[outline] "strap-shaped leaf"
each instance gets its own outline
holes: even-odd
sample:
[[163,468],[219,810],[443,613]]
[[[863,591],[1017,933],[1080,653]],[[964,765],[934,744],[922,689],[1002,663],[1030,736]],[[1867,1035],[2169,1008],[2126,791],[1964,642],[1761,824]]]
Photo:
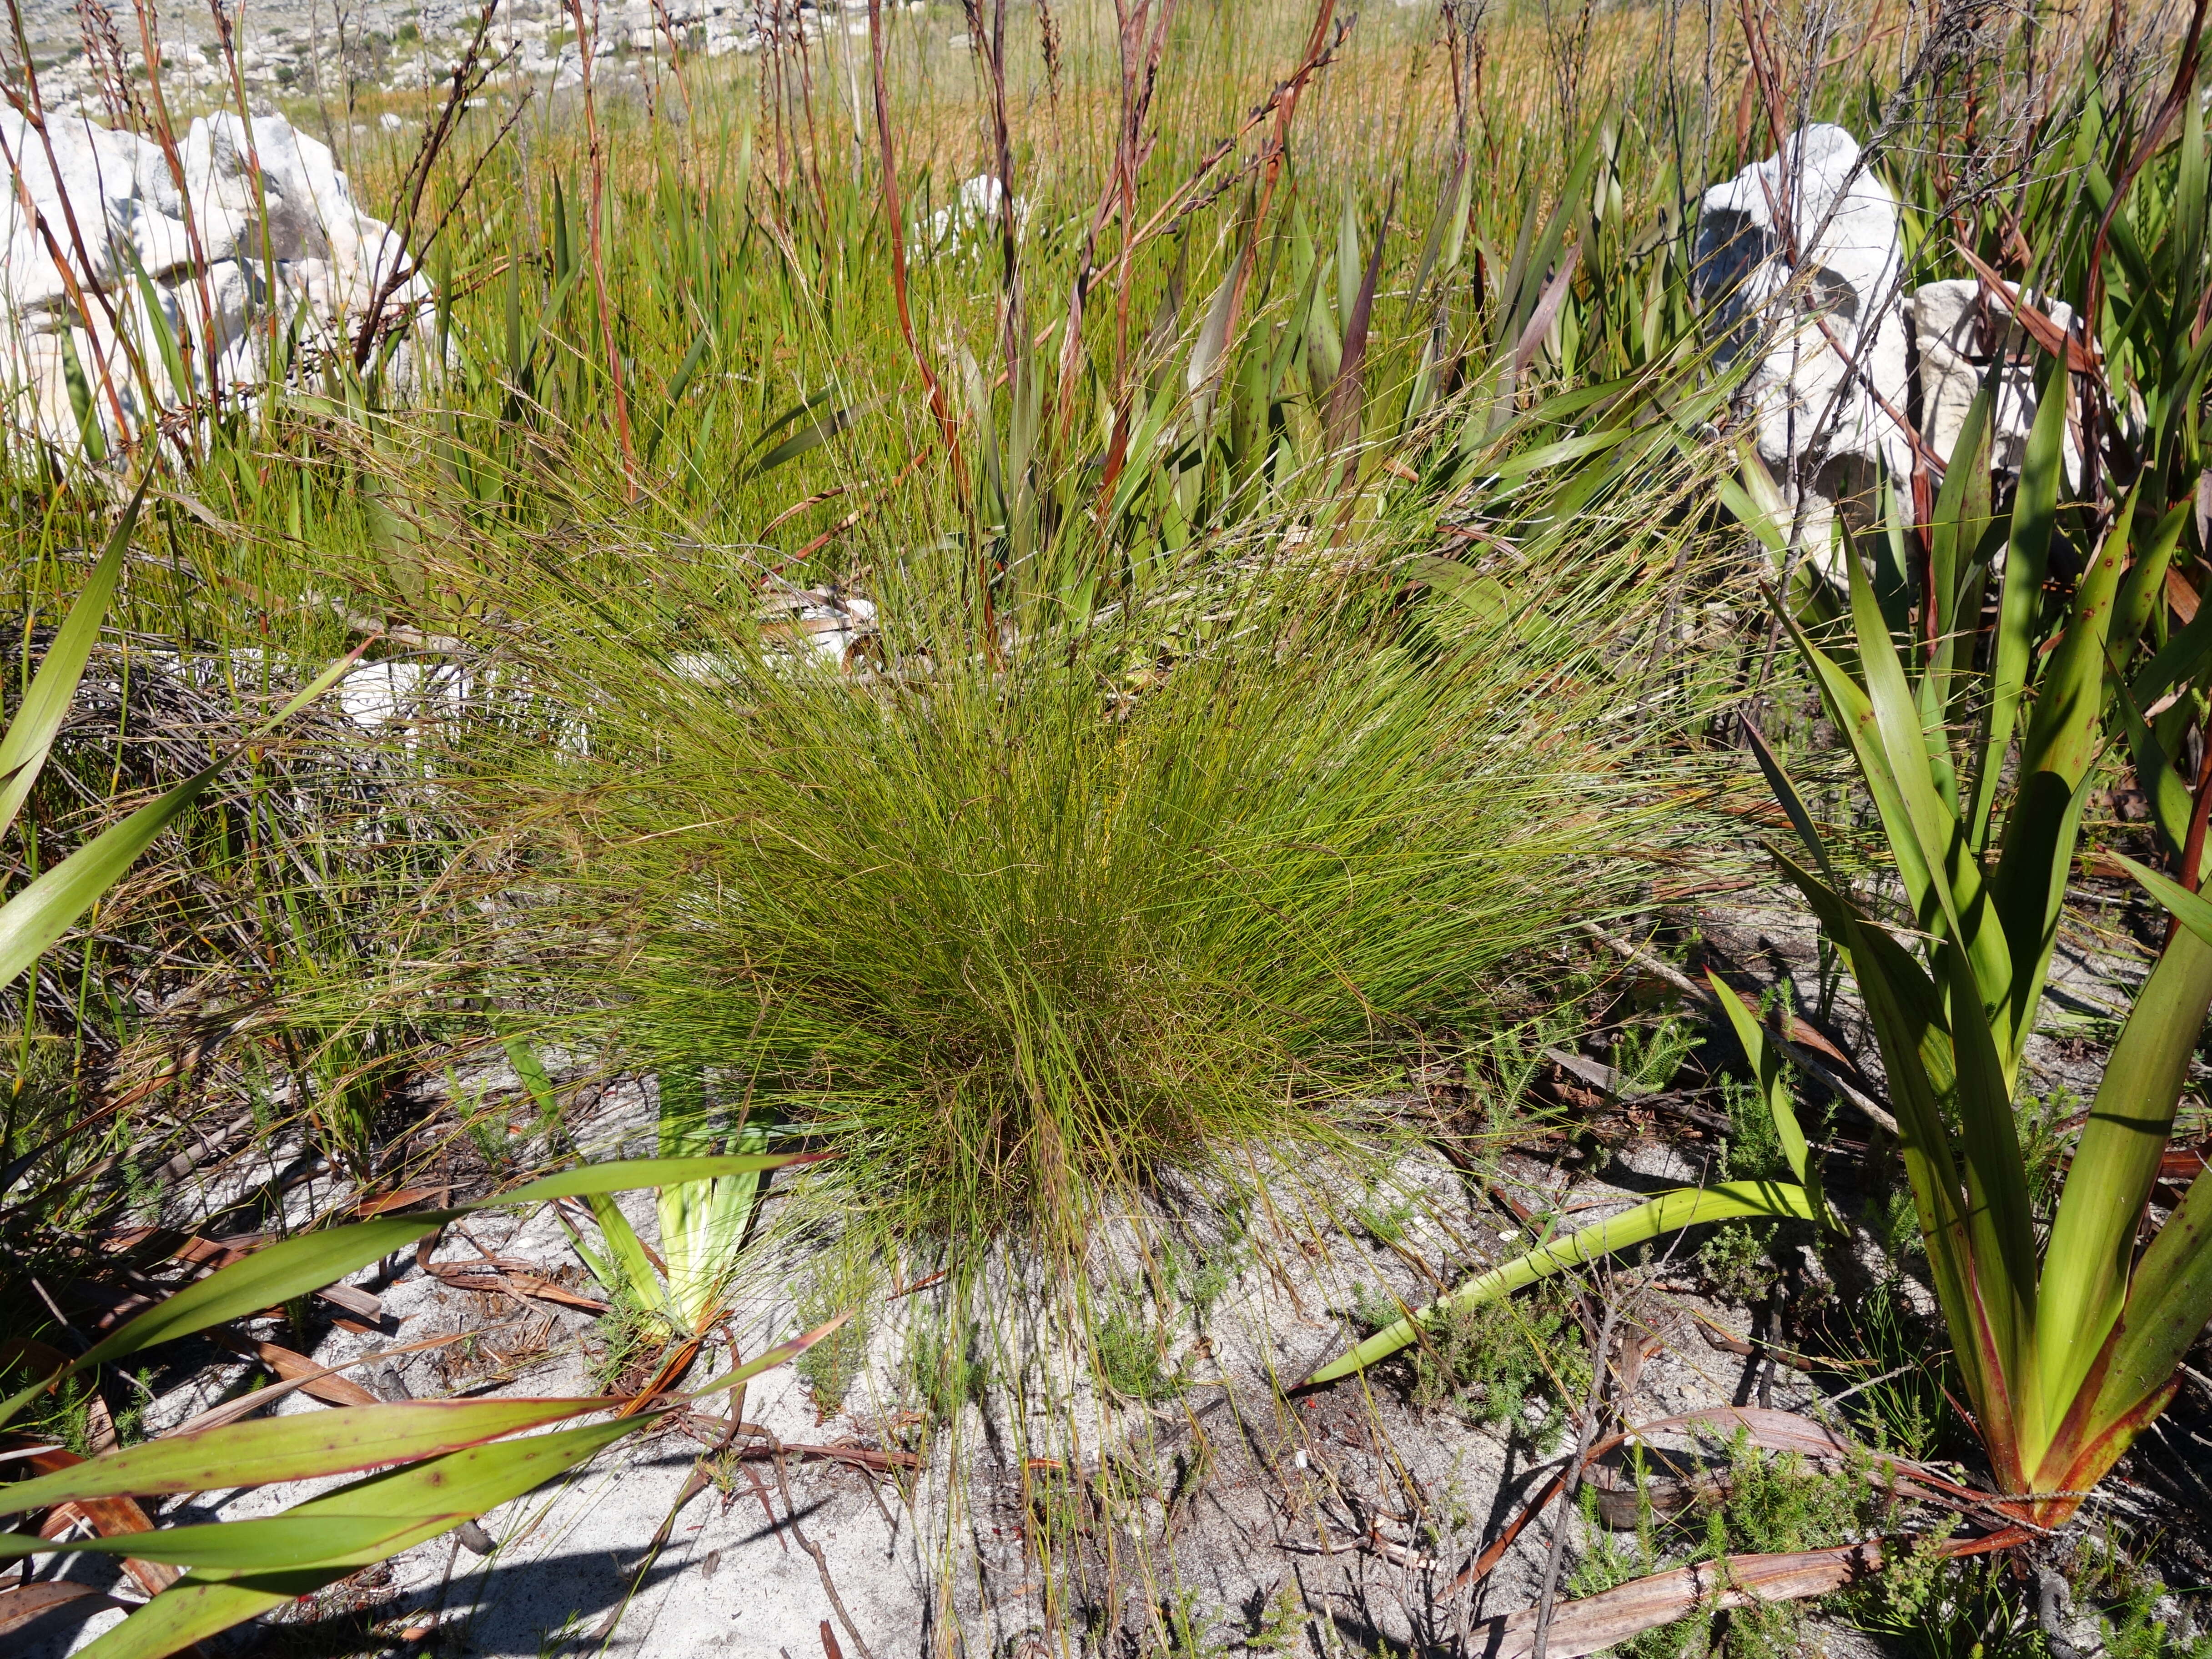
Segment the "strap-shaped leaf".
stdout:
[[11,826],[48,757],[98,639],[153,472],[149,467],[125,507],[99,560],[58,630],[3,737],[0,735],[0,835]]
[[[1899,966],[1893,975],[1892,990],[1905,1000],[1911,1013],[1913,1028],[1920,1033],[1920,1062],[1937,1098],[1946,1097],[1955,1085],[1955,1067],[1944,1002],[1919,964],[1890,941]],[[1851,951],[1860,927],[1881,932],[1864,911],[1834,891],[1771,846],[1768,849],[1786,877],[1799,888],[1847,966],[1851,965]]]
[[1847,916],[1842,938],[1875,1030],[1901,1133],[1901,1150],[1929,1260],[1931,1279],[1948,1324],[1959,1335],[1954,1346],[1969,1394],[1978,1408],[1990,1395],[1984,1345],[1975,1340],[1980,1327],[1972,1294],[1972,1243],[1961,1206],[1964,1188],[1951,1152],[1938,1090],[1921,1057],[1942,1018],[1942,1002],[1923,969],[1881,927]]
[[[611,1161],[550,1176],[458,1209],[383,1217],[321,1231],[265,1246],[153,1305],[72,1363],[65,1375],[117,1359],[306,1294],[410,1244],[449,1221],[483,1208],[568,1196],[603,1194],[758,1170],[819,1159],[823,1154],[758,1154]],[[58,1378],[40,1378],[0,1406],[0,1423],[5,1422]]]
[[2212,1001],[2212,945],[2186,926],[2176,933],[2144,983],[2113,1048],[2081,1134],[2046,1248],[2039,1308],[2042,1382],[2053,1422],[2081,1388],[2121,1313],[2127,1290],[2137,1229],[2160,1166],[2189,1066]]
[[1892,855],[1917,917],[1929,918],[1948,903],[1948,889],[1940,896],[1879,731],[1874,706],[1866,693],[1828,654],[1815,645],[1770,589],[1769,598],[1817,680],[1832,718],[1847,739],[1887,832]]
[[1990,708],[1968,825],[1976,849],[1987,847],[1996,794],[2033,660],[2036,633],[2063,472],[2063,445],[2071,386],[2062,360],[2049,358],[2039,390],[2040,404],[2024,453],[2021,477],[2015,491],[1992,665]]
[[2212,945],[2212,902],[2166,877],[2120,854],[2110,854],[2153,898],[2167,908],[2180,923],[2209,945]]
[[1334,1382],[1390,1357],[1417,1340],[1417,1324],[1438,1313],[1467,1310],[1502,1297],[1539,1279],[1686,1227],[1708,1222],[1748,1218],[1814,1220],[1819,1217],[1804,1189],[1790,1182],[1731,1182],[1705,1189],[1680,1188],[1528,1252],[1482,1274],[1451,1293],[1367,1338],[1351,1351],[1314,1371],[1301,1387]]
[[[1977,1328],[1989,1343],[1990,1396],[1984,1399],[1983,1429],[1994,1456],[2002,1457],[2003,1437],[2015,1433],[2027,1448],[2040,1447],[2043,1427],[2036,1389],[2037,1257],[2030,1196],[2011,1103],[2010,1081],[1991,1033],[1972,1003],[1973,984],[1956,951],[1941,946],[1936,954],[1951,975],[1952,1047],[1957,1067],[1956,1103],[1966,1198],[1965,1215],[1971,1291],[1977,1312]],[[2000,1391],[2014,1409],[2000,1412],[1993,1396]]]
[[[125,873],[154,839],[201,795],[228,762],[228,756],[102,833],[36,878],[0,906],[0,988],[14,981]],[[260,734],[270,732],[341,678],[358,658],[358,651],[330,667],[257,730]]]
[[1807,1194],[1809,1205],[1826,1226],[1834,1229],[1838,1225],[1829,1212],[1820,1183],[1819,1169],[1810,1158],[1808,1144],[1798,1121],[1781,1056],[1752,1010],[1717,975],[1708,970],[1706,976],[1757,1075],[1762,1097],[1787,1164]]
[[1838,884],[1823,842],[1799,791],[1752,721],[1746,718],[1741,727],[1751,745],[1755,758],[1778,802],[1832,887]]
[[[2107,673],[2107,642],[2136,494],[2131,491],[2097,558],[2079,583],[2064,633],[2039,680],[2033,717],[2021,745],[2017,785],[2005,818],[2002,851],[1990,886],[2012,955],[2008,1033],[2023,1035],[2033,1030],[2075,848],[2079,821],[2096,747]],[[2014,1039],[2002,1049],[2008,1093],[2017,1072],[2020,1047]]]
[[609,1194],[593,1193],[586,1200],[606,1246],[604,1261],[618,1277],[605,1285],[610,1293],[625,1292],[638,1307],[676,1319],[676,1311],[642,1242]]
[[[2163,1401],[2171,1389],[2184,1358],[2212,1318],[2212,1182],[2199,1176],[2145,1250],[2135,1274],[2090,1421],[2089,1443],[2118,1441],[2100,1448],[2115,1461],[2148,1414],[2144,1408]],[[2105,1471],[2077,1468],[2067,1474],[2087,1474],[2092,1482]]]
[[1987,902],[1981,862],[1937,785],[1928,760],[1929,735],[1870,584],[1858,558],[1847,556],[1851,605],[1871,721],[1863,721],[1850,738],[1864,772],[1869,754],[1878,747],[1905,817],[1902,823],[1884,813],[1885,833],[1902,874],[1909,853],[1925,867],[1934,905],[1920,909],[1923,925],[1933,927],[1938,917],[1972,967],[1979,1001],[1990,1018],[2001,1054],[2009,1059],[2014,1046],[2008,1014],[2013,963],[2001,919]]
[[[2136,544],[2115,605],[2110,635],[2111,647],[2121,661],[2144,630],[2153,610],[2164,593],[2166,574],[2194,510],[2194,501],[2185,500],[2175,505],[2145,532],[2130,521],[2130,532]],[[2132,490],[2127,501],[2130,510],[2136,497]],[[2153,701],[2163,690],[2148,694]]]
[[[2136,696],[2125,684],[2114,684],[2114,702],[2127,734],[2137,781],[2149,802],[2153,823],[2171,856],[2179,862],[2187,843],[2188,828],[2193,807],[2188,788],[2154,732],[2142,714]],[[2207,629],[2206,645],[2212,648],[2212,629]],[[2212,605],[2199,615],[2212,620]]]
[[244,1423],[196,1434],[154,1439],[0,1488],[0,1514],[20,1513],[67,1501],[103,1497],[167,1495],[326,1476],[433,1455],[609,1407],[610,1401],[589,1399],[416,1401],[330,1410]]
[[767,1154],[754,1153],[617,1160],[585,1165],[534,1181],[469,1207],[479,1207],[547,1200],[564,1197],[581,1197],[707,1180],[822,1161],[830,1154],[820,1152]]
[[1999,362],[1986,370],[1954,440],[1951,460],[1934,506],[1928,538],[1931,589],[1937,606],[1936,648],[1929,664],[1929,679],[1942,682],[1949,673],[1960,633],[1978,625],[1978,618],[1966,617],[1960,605],[1967,571],[1991,514],[1990,474],[1990,421],[1996,388],[2005,367]]

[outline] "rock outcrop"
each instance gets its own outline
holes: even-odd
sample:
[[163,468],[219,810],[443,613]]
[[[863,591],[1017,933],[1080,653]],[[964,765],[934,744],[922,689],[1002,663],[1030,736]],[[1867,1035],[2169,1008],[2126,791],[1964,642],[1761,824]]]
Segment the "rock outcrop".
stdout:
[[351,352],[371,307],[379,307],[398,349],[380,357],[388,386],[409,392],[425,362],[422,314],[432,295],[428,283],[408,270],[399,237],[358,207],[329,149],[278,117],[221,113],[195,120],[172,157],[155,142],[72,116],[50,116],[43,135],[14,111],[0,111],[0,131],[12,176],[0,216],[0,306],[8,331],[0,350],[0,397],[8,444],[41,443],[67,453],[109,448],[183,406],[240,392]]

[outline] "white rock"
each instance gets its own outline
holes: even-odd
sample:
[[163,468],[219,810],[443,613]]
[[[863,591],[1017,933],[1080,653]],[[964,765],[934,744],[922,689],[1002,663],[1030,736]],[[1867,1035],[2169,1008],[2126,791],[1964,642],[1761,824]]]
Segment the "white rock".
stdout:
[[1705,193],[1698,222],[1696,291],[1701,307],[1729,331],[1721,352],[1725,362],[1751,351],[1758,357],[1744,388],[1745,413],[1755,425],[1757,448],[1793,510],[1793,537],[1821,568],[1833,573],[1830,532],[1836,503],[1870,489],[1878,463],[1901,478],[1911,466],[1910,441],[1891,411],[1904,412],[1907,396],[1906,334],[1900,301],[1901,263],[1896,198],[1865,165],[1856,142],[1841,127],[1823,124],[1794,134],[1781,151]]
[[[1993,408],[1991,462],[1996,470],[2018,471],[2038,408],[2036,380],[2044,360],[2001,299],[1992,295],[1985,307],[1979,303],[1980,283],[1969,278],[1931,283],[1916,290],[1906,302],[1918,362],[1922,434],[1942,459],[1950,460],[1962,424],[1991,362],[2002,356]],[[2070,329],[2074,315],[2069,305],[2029,292],[2021,296],[2025,303],[2045,313],[2061,329]],[[2067,474],[2078,483],[2081,468],[2070,424],[2063,440]]]
[[[933,214],[924,256],[975,240],[987,240],[995,235],[1006,198],[1006,186],[994,174],[979,173],[963,181],[952,202]],[[1024,231],[1030,210],[1026,198],[1012,198],[1012,211],[1017,237]]]
[[404,124],[403,119],[396,112],[386,111],[380,117],[380,125],[383,131],[389,132],[396,132],[401,130]]
[[[361,317],[404,252],[388,228],[359,210],[328,149],[274,115],[245,120],[229,112],[194,120],[180,147],[183,191],[157,145],[78,118],[49,118],[51,154],[17,114],[0,110],[0,125],[22,174],[1,206],[0,308],[9,325],[0,346],[0,398],[9,431],[74,453],[83,447],[82,400],[109,444],[119,438],[115,404],[132,434],[185,397],[260,384],[269,377],[272,332],[298,365],[348,349]],[[431,295],[428,283],[410,274],[393,286],[386,305],[420,309]],[[404,346],[393,374],[407,391],[417,378],[419,337]],[[164,328],[179,344],[186,385],[177,385],[160,341]],[[81,311],[37,222],[51,232],[85,305]],[[37,218],[27,217],[21,197],[27,192]]]

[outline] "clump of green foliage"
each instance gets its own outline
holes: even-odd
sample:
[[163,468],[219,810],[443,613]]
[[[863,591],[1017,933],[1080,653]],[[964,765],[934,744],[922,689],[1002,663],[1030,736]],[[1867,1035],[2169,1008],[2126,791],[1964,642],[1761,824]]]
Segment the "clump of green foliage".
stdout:
[[[1411,1399],[1423,1412],[1450,1412],[1475,1425],[1525,1431],[1533,1443],[1545,1448],[1559,1437],[1569,1410],[1581,1404],[1590,1382],[1590,1367],[1586,1342],[1568,1289],[1554,1283],[1517,1302],[1496,1302],[1440,1310],[1425,1323],[1426,1339],[1413,1352]],[[1361,1310],[1369,1323],[1385,1326],[1401,1316],[1397,1304],[1385,1300],[1364,1304]],[[1530,1424],[1531,1405],[1540,1405],[1540,1417]]]
[[1162,1365],[1158,1336],[1138,1310],[1117,1306],[1097,1324],[1091,1336],[1099,1381],[1112,1393],[1125,1399],[1149,1401],[1167,1398],[1181,1391],[1181,1382]]
[[970,1322],[949,1313],[941,1318],[919,1320],[908,1331],[902,1367],[908,1390],[934,1421],[952,1422],[967,1405],[983,1406],[991,1381],[991,1362],[981,1348],[982,1333]]
[[845,1323],[811,1346],[793,1365],[819,1416],[825,1419],[839,1412],[866,1367],[872,1325],[868,1310],[877,1303],[877,1279],[872,1260],[853,1249],[832,1249],[819,1264],[797,1299],[796,1316],[799,1328],[813,1330],[842,1314],[850,1315]]
[[477,794],[488,820],[557,825],[532,856],[564,902],[544,911],[502,907],[502,950],[528,932],[550,973],[532,990],[670,1066],[708,1057],[747,1078],[755,1104],[831,1136],[841,1153],[830,1174],[855,1206],[902,1227],[1061,1226],[1099,1190],[1245,1137],[1337,1133],[1329,1103],[1395,1073],[1397,1048],[1426,1025],[1480,1020],[1501,963],[1564,923],[1606,877],[1569,815],[1625,802],[1553,693],[1565,647],[1540,582],[1527,611],[1486,623],[1453,617],[1418,638],[1380,610],[1390,580],[1289,577],[1219,586],[1202,636],[1172,609],[1037,641],[997,661],[939,617],[886,621],[884,650],[906,668],[870,687],[782,657],[746,618],[714,614],[679,571],[648,601],[628,596],[621,629],[550,590],[533,595],[550,688],[573,687],[589,746],[533,739],[484,763]]

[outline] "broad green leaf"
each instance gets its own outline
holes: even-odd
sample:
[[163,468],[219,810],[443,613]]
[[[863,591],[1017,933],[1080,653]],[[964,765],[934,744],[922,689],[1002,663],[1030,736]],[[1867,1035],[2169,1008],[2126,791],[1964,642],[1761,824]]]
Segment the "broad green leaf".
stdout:
[[2212,945],[2212,902],[2196,892],[2120,854],[2110,854],[2148,893],[2208,945]]
[[738,474],[740,482],[756,478],[832,441],[889,400],[880,397],[859,405],[841,409],[809,424],[776,446]]
[[2064,632],[2038,683],[2035,706],[2021,750],[2016,786],[2005,815],[2002,851],[1991,884],[1992,897],[2011,956],[2008,1010],[2000,1048],[2008,1094],[2017,1074],[2020,1044],[2034,1026],[2072,864],[2106,684],[2108,634],[2135,497],[2131,493],[2097,559],[2081,580]]
[[2085,1468],[2078,1463],[2065,1471],[2069,1490],[2094,1484],[2171,1395],[2179,1367],[2212,1317],[2212,1182],[2199,1175],[2151,1242],[2137,1265],[2088,1424],[2089,1451],[2107,1460],[2101,1468]]
[[2042,1379],[2050,1420],[2057,1423],[2082,1387],[2120,1314],[2132,1265],[2136,1232],[2166,1144],[2183,1086],[2212,1000],[2212,945],[2186,926],[2176,933],[2144,983],[2112,1049],[2075,1152],[2046,1248],[2039,1313]]
[[167,1495],[325,1476],[432,1455],[607,1407],[610,1402],[592,1399],[504,1399],[493,1401],[434,1401],[325,1410],[235,1425],[197,1434],[151,1440],[0,1489],[0,1515],[28,1511],[65,1501],[101,1497]]
[[1382,1361],[1418,1340],[1417,1323],[1437,1313],[1468,1310],[1500,1298],[1542,1278],[1680,1229],[1709,1222],[1748,1218],[1814,1220],[1818,1217],[1804,1189],[1792,1183],[1736,1181],[1703,1189],[1680,1188],[1525,1254],[1482,1274],[1447,1296],[1379,1331],[1342,1356],[1312,1372],[1301,1387],[1331,1382]]
[[1922,901],[1921,923],[1932,927],[1940,911],[1945,929],[1972,964],[1981,1004],[1991,1018],[2002,1055],[2009,1060],[2015,1047],[2008,1021],[2012,963],[2001,923],[1986,901],[1981,865],[1932,775],[1928,753],[1928,732],[1860,560],[1847,550],[1850,594],[1870,720],[1859,721],[1849,735],[1866,775],[1874,775],[1867,759],[1878,752],[1904,814],[1897,818],[1882,801],[1885,831],[1902,875],[1917,861],[1925,872],[1932,907]]
[[[369,1514],[397,1518],[411,1510],[425,1518],[415,1523],[416,1541],[448,1531],[583,1461],[605,1445],[651,1419],[636,1418],[465,1451],[358,1483],[294,1507],[285,1516],[303,1520]],[[80,1652],[79,1659],[157,1659],[321,1587],[356,1569],[353,1564],[287,1561],[279,1548],[271,1566],[230,1583],[209,1582],[204,1574],[188,1579],[160,1595]],[[386,1556],[405,1543],[385,1548]]]
[[1959,1146],[1966,1176],[1969,1285],[1977,1315],[1973,1330],[1988,1341],[1986,1393],[1979,1403],[1983,1434],[1999,1459],[2008,1437],[2027,1448],[2039,1445],[2044,1430],[2036,1374],[2037,1257],[2030,1196],[2011,1103],[2010,1079],[1987,1022],[1978,1017],[1972,977],[1955,950],[1940,946],[1936,955],[1950,974],[1953,1050],[1957,1073],[1954,1102],[1960,1124]]
[[[131,497],[86,583],[56,633],[0,744],[0,835],[11,826],[47,758],[97,641],[152,473],[150,467]],[[15,973],[4,973],[0,986],[13,980]]]
[[1929,1258],[1931,1279],[1948,1324],[1959,1336],[1955,1349],[1976,1406],[1987,1397],[1984,1352],[1975,1338],[1982,1327],[1973,1313],[1972,1247],[1960,1204],[1963,1185],[1951,1152],[1940,1091],[1923,1056],[1942,1026],[1942,1002],[1924,969],[1879,925],[1846,915],[1839,939],[1865,1000],[1888,1081],[1891,1104],[1901,1127],[1901,1152]]
[[533,1181],[501,1194],[477,1201],[471,1208],[543,1201],[562,1197],[580,1197],[699,1181],[822,1161],[829,1153],[800,1153],[705,1155],[687,1158],[627,1159],[586,1165]]
[[1959,602],[1966,567],[1972,559],[1990,516],[1990,422],[1997,385],[2005,368],[1995,363],[1985,373],[1954,442],[1952,459],[1934,506],[1929,536],[1930,586],[1937,607],[1937,650],[1930,667],[1931,678],[1942,678],[1949,670],[1958,633],[1972,623],[1961,616]]
[[1786,553],[1786,538],[1784,531],[1772,514],[1761,509],[1742,486],[1734,480],[1724,477],[1717,482],[1716,488],[1721,501],[1732,515],[1778,558]]
[[594,1192],[585,1196],[606,1246],[603,1261],[617,1273],[619,1282],[609,1282],[605,1287],[610,1294],[626,1293],[640,1308],[662,1314],[675,1322],[678,1316],[641,1241],[610,1195]]
[[[293,1507],[271,1521],[267,1535],[249,1540],[245,1548],[218,1546],[221,1566],[195,1566],[195,1576],[206,1578],[312,1567],[367,1565],[474,1519],[581,1462],[652,1419],[648,1413],[567,1430],[478,1445],[376,1474]],[[212,1534],[256,1523],[244,1522],[179,1528],[132,1537],[142,1557],[149,1538],[164,1540],[199,1530]],[[297,1542],[288,1541],[283,1528],[288,1522],[302,1531]],[[304,1529],[312,1525],[329,1528],[309,1535]]]
[[1791,824],[1832,886],[1837,880],[1822,840],[1802,796],[1753,723],[1746,717],[1741,728],[1750,742],[1757,763]]
[[[204,792],[228,763],[228,756],[105,831],[34,879],[0,906],[0,988],[14,981],[121,877],[158,835]],[[269,732],[324,691],[349,668],[359,653],[332,665],[258,729],[262,733]]]
[[[1814,645],[1771,589],[1769,598],[1819,684],[1832,718],[1850,744],[1885,826],[1891,853],[1916,916],[1925,925],[1952,906],[1948,888],[1930,868],[1882,738],[1875,708],[1866,692],[1828,655]],[[1916,741],[1905,757],[1925,773],[1923,746]]]
[[1611,450],[1632,435],[1632,428],[1615,428],[1576,435],[1512,455],[1493,470],[1493,477],[1501,483],[1557,468],[1571,462]]
[[[2144,720],[2136,697],[2124,684],[2114,684],[2114,700],[2126,730],[2138,783],[2149,801],[2153,822],[2171,854],[2178,863],[2185,848],[2193,805],[2187,787],[2152,727]],[[2212,629],[2207,629],[2206,643],[2212,646]],[[2212,618],[2212,605],[2201,614]]]
[[415,1242],[465,1212],[447,1211],[379,1218],[316,1231],[267,1245],[155,1304],[102,1340],[75,1363],[76,1370],[111,1362],[240,1316],[275,1306],[330,1284]]
[[[2154,606],[2163,599],[2166,574],[2194,510],[2194,501],[2185,500],[2167,512],[2139,542],[2115,603],[2110,637],[2113,654],[2124,665],[2135,642],[2142,636]],[[2128,500],[2130,508],[2136,496],[2132,491]],[[2150,693],[2152,701],[2163,691]]]
[[0,1559],[12,1559],[45,1553],[125,1556],[192,1569],[203,1577],[276,1570],[280,1567],[367,1565],[391,1553],[386,1540],[422,1523],[416,1519],[396,1516],[317,1516],[287,1515],[172,1528],[147,1532],[54,1541],[33,1535],[0,1532]]
[[2071,386],[2063,360],[2052,359],[2042,379],[2038,413],[2024,453],[2021,477],[2015,492],[1991,674],[1990,703],[1968,827],[1977,851],[1987,846],[1991,811],[2033,659],[2036,631],[2063,475],[2063,439]]
[[346,1574],[344,1568],[272,1575],[248,1584],[183,1581],[161,1595],[79,1651],[74,1659],[162,1659],[222,1631],[310,1595]]

